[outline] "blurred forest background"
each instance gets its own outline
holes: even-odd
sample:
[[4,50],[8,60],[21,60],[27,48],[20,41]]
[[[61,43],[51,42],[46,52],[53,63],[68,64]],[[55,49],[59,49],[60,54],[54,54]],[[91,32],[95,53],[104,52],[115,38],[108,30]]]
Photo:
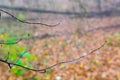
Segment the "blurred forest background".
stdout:
[[[72,29],[69,29],[68,31],[68,27],[71,28],[73,28],[74,25],[79,26],[82,24],[83,25],[96,23],[92,20],[90,20],[90,19],[94,17],[111,16],[119,16],[120,11],[120,1],[118,0],[90,0],[92,1],[84,0],[63,0],[65,1],[59,0],[30,0],[32,1],[24,0],[0,0],[0,8],[11,11],[13,15],[14,14],[16,16],[21,15],[18,13],[23,13],[26,20],[27,19],[39,20],[40,22],[44,22],[53,24],[61,22],[61,25],[58,26],[64,26],[64,28],[60,28],[60,29],[56,31],[64,33],[65,32],[71,32]],[[89,20],[90,21],[83,21],[83,18],[89,18]],[[5,18],[6,17],[8,18],[11,16],[7,15],[6,15],[2,14],[5,15],[1,17]],[[85,27],[81,26],[81,28],[85,28],[88,29],[88,26]],[[48,30],[47,32],[49,32]],[[90,23],[91,22],[93,23]],[[89,27],[90,29],[90,26]],[[67,31],[64,31],[65,30]]]
[[[0,9],[6,10],[7,11],[21,20],[33,22],[39,22],[49,24],[54,24],[61,23],[55,27],[49,27],[41,25],[31,24],[25,24],[21,23],[10,16],[2,12],[1,11],[2,14],[0,22],[0,39],[6,37],[6,34],[10,36],[11,39],[11,37],[22,38],[25,40],[21,41],[21,44],[26,46],[27,50],[29,50],[32,55],[33,53],[36,57],[37,55],[37,60],[33,61],[33,65],[37,68],[44,68],[56,63],[73,59],[75,59],[83,55],[96,48],[106,40],[108,41],[105,46],[105,47],[101,49],[93,54],[90,55],[86,58],[82,59],[82,61],[75,62],[75,63],[59,65],[52,69],[47,73],[38,73],[30,71],[26,71],[25,73],[18,76],[11,73],[6,65],[3,65],[3,63],[0,63],[0,76],[1,76],[0,80],[120,80],[120,44],[120,0],[0,0]],[[29,33],[29,37],[27,36]]]

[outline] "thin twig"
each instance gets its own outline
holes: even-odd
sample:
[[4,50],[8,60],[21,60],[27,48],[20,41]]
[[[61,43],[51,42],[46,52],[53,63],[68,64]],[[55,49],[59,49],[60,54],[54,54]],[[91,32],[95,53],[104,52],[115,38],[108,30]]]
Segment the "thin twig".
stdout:
[[0,11],[0,15],[1,13],[2,11],[3,12],[9,15],[13,18],[19,21],[20,22],[28,24],[38,24],[50,27],[55,27],[61,23],[54,24],[56,25],[51,25],[43,23],[37,22],[39,23],[34,22],[30,22],[21,20],[16,17],[10,13],[4,10],[0,9],[1,12]]

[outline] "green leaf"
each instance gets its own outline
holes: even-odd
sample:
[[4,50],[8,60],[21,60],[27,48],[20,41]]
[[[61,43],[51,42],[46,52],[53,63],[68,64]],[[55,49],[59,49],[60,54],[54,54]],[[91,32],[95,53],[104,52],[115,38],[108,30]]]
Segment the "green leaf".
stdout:
[[19,64],[21,64],[21,60],[19,58],[16,63],[17,64],[21,65]]
[[21,45],[21,46],[16,44],[16,45],[13,46],[13,49],[18,50],[16,51],[22,52],[26,50],[26,48],[25,47]]
[[16,70],[15,74],[19,76],[23,74],[23,70],[17,69],[19,70]]
[[20,76],[25,72],[17,67],[12,67],[11,71],[18,76]]
[[20,55],[23,55],[23,57],[27,57],[31,56],[30,52],[24,52]]
[[9,44],[13,44],[17,41],[16,38],[10,38],[6,40],[6,44],[9,45]]
[[10,54],[9,59],[13,61],[17,59],[18,58],[17,54],[13,53],[14,54]]

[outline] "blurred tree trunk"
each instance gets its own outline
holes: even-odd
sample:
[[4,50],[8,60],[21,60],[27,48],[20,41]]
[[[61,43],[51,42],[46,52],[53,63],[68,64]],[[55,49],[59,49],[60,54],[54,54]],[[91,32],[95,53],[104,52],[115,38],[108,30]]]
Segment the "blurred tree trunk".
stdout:
[[98,5],[98,12],[101,12],[102,10],[102,1],[100,0],[96,0]]

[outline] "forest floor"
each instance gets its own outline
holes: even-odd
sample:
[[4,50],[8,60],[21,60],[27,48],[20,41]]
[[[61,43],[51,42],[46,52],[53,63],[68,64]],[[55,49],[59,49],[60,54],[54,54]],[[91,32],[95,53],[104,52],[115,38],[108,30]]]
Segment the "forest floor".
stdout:
[[[104,43],[105,39],[107,42],[104,47],[90,55],[83,58],[80,61],[69,63],[58,65],[52,68],[50,72],[46,73],[42,73],[30,71],[26,71],[23,75],[19,76],[17,76],[11,73],[7,67],[7,65],[3,65],[3,63],[0,63],[0,80],[120,80],[120,22],[119,24],[120,18],[118,17],[104,17],[102,18],[97,18],[83,19],[83,22],[79,22],[82,20],[73,19],[67,23],[67,21],[63,20],[59,26],[51,29],[49,28],[43,28],[39,31],[40,29],[36,26],[34,25],[35,29],[37,27],[34,31],[31,31],[33,35],[38,36],[39,36],[43,33],[47,33],[46,32],[54,34],[60,32],[60,36],[41,38],[43,39],[31,39],[27,41],[23,41],[30,50],[31,53],[37,56],[36,64],[38,65],[37,68],[44,68],[63,61],[66,61],[78,58],[81,56],[86,54],[92,50],[96,49],[97,48]],[[80,24],[73,23],[73,21],[80,23]],[[9,31],[7,32],[11,32],[12,35],[14,31]],[[33,29],[30,25],[30,29],[31,29],[34,30]],[[29,31],[28,27],[25,29]],[[23,31],[23,33],[27,32],[28,31]],[[8,30],[7,28],[3,30]],[[20,32],[21,34],[19,35],[24,35]],[[14,23],[14,25],[18,25],[16,24]],[[16,28],[16,30],[20,30]],[[21,29],[20,31],[22,31],[22,27]],[[4,26],[6,25],[1,25]]]

